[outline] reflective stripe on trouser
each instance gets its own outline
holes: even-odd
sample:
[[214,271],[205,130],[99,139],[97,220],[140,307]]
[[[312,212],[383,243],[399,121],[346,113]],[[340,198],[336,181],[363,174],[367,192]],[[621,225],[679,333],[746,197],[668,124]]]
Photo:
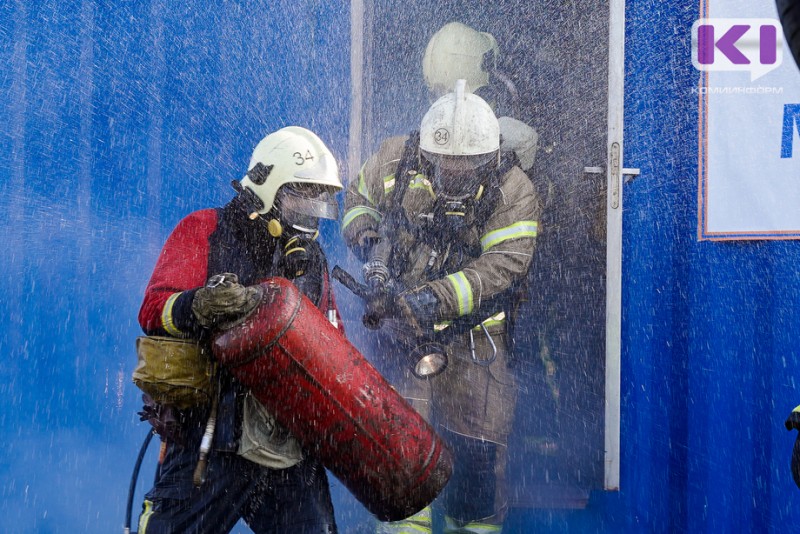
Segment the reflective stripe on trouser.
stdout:
[[450,517],[445,517],[444,534],[500,534],[502,531],[502,526],[477,522],[471,522],[464,525],[461,525]]
[[403,520],[394,522],[380,523],[376,529],[376,534],[431,534],[432,530],[432,513],[430,505],[417,513]]
[[138,534],[146,534],[146,531],[149,520],[153,512],[153,505],[152,501],[145,499],[143,505],[143,510],[140,516],[138,526]]

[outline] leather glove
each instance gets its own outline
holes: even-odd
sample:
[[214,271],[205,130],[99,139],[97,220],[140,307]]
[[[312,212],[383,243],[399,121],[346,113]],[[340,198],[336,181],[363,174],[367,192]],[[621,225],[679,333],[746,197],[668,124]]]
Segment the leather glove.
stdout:
[[381,290],[379,289],[374,292],[369,299],[366,300],[365,307],[365,312],[362,318],[362,323],[369,329],[375,330],[379,328],[383,319],[391,314],[394,309],[394,298],[391,292],[387,289]]
[[395,305],[399,319],[405,322],[411,332],[418,337],[432,334],[434,330],[434,322],[438,316],[439,301],[428,285],[421,288],[404,292],[398,295],[395,300]]
[[205,328],[212,328],[227,329],[245,320],[260,302],[262,292],[259,286],[245,287],[239,283],[237,275],[230,273],[224,273],[211,277],[205,286],[196,291],[193,299],[191,308],[199,324]]

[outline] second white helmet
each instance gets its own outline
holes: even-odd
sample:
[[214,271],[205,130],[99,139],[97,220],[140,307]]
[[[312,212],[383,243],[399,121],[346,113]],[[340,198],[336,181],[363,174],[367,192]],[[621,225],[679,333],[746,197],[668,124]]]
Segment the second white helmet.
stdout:
[[470,88],[475,91],[489,83],[489,69],[494,68],[499,49],[497,42],[491,34],[478,31],[459,22],[451,22],[439,29],[431,38],[427,45],[423,59],[423,75],[427,86],[434,95],[441,95],[450,90],[457,79],[466,79]]
[[466,81],[461,79],[456,82],[454,91],[438,99],[429,109],[423,118],[420,127],[420,149],[426,154],[443,156],[490,156],[497,152],[500,146],[500,132],[499,123],[491,107],[481,98],[469,92]]

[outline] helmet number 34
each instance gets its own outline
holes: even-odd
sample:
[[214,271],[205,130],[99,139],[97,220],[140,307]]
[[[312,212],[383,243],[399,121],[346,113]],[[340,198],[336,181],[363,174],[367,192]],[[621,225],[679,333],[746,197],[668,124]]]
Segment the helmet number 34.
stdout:
[[307,149],[305,156],[300,152],[293,152],[293,156],[295,159],[295,164],[299,166],[304,165],[307,160],[314,160],[314,156]]
[[434,136],[434,140],[436,144],[442,145],[446,144],[449,140],[449,131],[444,128],[440,128],[435,131]]

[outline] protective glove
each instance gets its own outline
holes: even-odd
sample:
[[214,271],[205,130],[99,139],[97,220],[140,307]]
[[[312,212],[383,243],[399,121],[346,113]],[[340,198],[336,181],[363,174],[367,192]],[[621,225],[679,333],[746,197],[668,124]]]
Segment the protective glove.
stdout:
[[375,330],[379,328],[384,318],[391,315],[395,308],[394,301],[394,296],[392,292],[389,288],[375,288],[365,303],[365,312],[362,318],[362,323],[369,329]]
[[208,328],[228,329],[245,320],[260,302],[262,292],[259,286],[245,287],[239,283],[237,275],[230,273],[224,273],[211,277],[205,286],[196,291],[192,303],[192,311],[201,327]]
[[434,329],[434,322],[438,316],[439,301],[429,286],[422,286],[424,287],[404,292],[396,297],[394,302],[398,318],[406,324],[410,332],[419,337],[432,334]]
[[[797,486],[800,488],[800,434],[798,434],[794,446],[791,461],[791,469],[793,478]],[[787,419],[785,423],[787,430],[800,430],[800,406],[797,406]]]

